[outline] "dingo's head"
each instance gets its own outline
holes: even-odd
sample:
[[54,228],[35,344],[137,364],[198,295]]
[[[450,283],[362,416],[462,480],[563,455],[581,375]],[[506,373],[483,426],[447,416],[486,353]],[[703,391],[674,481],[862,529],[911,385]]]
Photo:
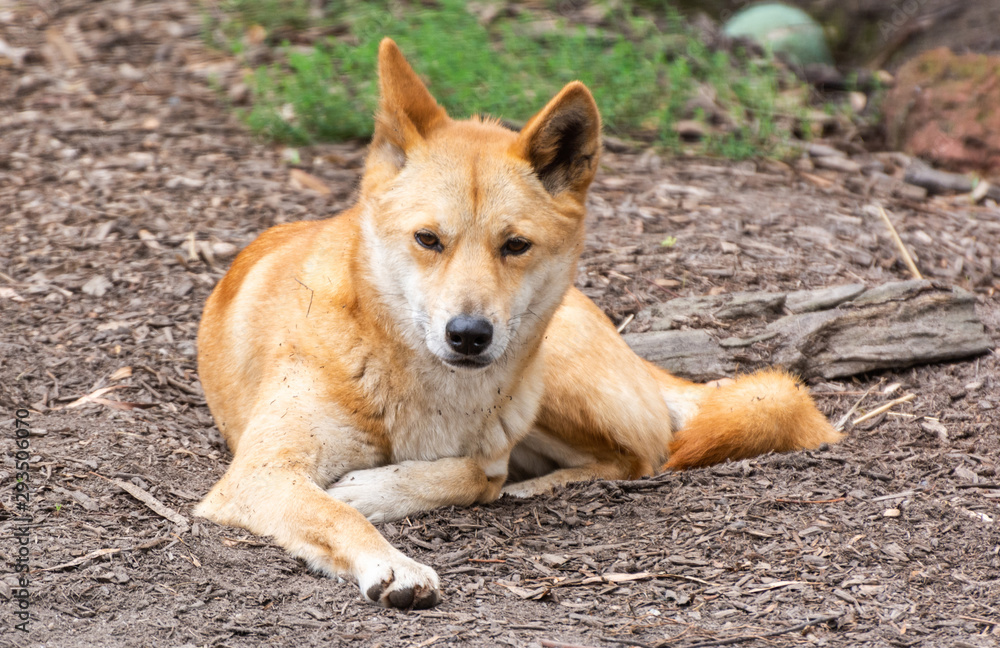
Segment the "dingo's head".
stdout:
[[361,190],[363,241],[368,277],[410,347],[428,350],[448,366],[479,369],[527,345],[533,348],[572,281],[583,240],[586,192],[597,169],[601,121],[592,96],[581,82],[570,83],[517,133],[487,119],[454,120],[438,105],[390,39],[383,40],[379,53],[380,105]]

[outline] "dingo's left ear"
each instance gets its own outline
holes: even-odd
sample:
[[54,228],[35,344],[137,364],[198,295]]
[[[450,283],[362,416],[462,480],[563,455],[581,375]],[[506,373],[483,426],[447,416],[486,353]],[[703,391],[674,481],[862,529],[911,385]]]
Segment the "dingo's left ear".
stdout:
[[387,37],[380,42],[378,61],[380,98],[371,150],[373,156],[386,156],[399,169],[405,162],[407,151],[424,140],[430,131],[448,120],[447,113],[438,104],[408,63],[395,43]]
[[595,102],[589,90],[579,80],[566,85],[551,101],[524,126],[516,143],[513,152],[531,163],[546,190],[553,196],[568,190],[575,193],[581,202],[596,172],[600,146],[600,116]]

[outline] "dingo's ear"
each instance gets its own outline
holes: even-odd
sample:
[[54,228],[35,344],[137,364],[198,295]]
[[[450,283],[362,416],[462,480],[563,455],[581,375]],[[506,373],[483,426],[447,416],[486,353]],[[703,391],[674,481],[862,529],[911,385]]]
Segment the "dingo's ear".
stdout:
[[529,120],[522,130],[513,151],[531,164],[546,190],[553,196],[570,189],[581,201],[596,172],[600,145],[600,118],[596,104],[589,90],[581,82],[575,81],[565,86],[542,110]]
[[380,42],[378,61],[380,98],[371,150],[373,156],[385,156],[399,169],[405,162],[406,154],[409,149],[423,140],[430,131],[449,119],[445,111],[440,107],[405,59],[396,44],[388,37]]

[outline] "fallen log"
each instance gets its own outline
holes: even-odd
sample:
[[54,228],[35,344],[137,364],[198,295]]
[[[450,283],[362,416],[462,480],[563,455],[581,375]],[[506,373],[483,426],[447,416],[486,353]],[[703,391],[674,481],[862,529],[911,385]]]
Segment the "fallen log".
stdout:
[[[772,365],[786,368],[803,377],[838,378],[872,371],[973,357],[987,352],[995,346],[975,312],[975,296],[967,291],[922,279],[885,284],[869,289],[860,284],[785,293],[735,293],[728,295],[681,298],[650,307],[637,315],[636,322],[649,330],[623,336],[636,353],[679,376],[703,382],[759,366]],[[741,336],[728,335],[712,324],[720,322],[728,326],[740,325]]]

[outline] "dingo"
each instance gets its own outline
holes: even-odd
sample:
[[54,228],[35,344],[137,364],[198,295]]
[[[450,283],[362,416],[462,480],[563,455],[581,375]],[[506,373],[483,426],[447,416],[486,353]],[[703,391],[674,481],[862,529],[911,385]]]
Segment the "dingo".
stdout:
[[[438,575],[394,549],[371,524],[442,506],[491,502],[502,494],[531,495],[574,480],[629,478],[776,451],[810,448],[839,438],[801,385],[783,372],[765,371],[722,386],[699,385],[675,377],[634,355],[602,312],[572,285],[584,238],[585,195],[599,165],[600,117],[590,92],[581,82],[570,83],[517,133],[488,118],[453,121],[435,101],[390,39],[379,49],[380,104],[357,205],[329,220],[281,225],[267,231],[241,253],[207,302],[199,334],[199,372],[211,411],[234,456],[229,469],[195,510],[200,516],[269,536],[320,572],[355,578],[364,597],[383,606],[424,608],[439,601]],[[506,486],[510,474],[523,480]]]

